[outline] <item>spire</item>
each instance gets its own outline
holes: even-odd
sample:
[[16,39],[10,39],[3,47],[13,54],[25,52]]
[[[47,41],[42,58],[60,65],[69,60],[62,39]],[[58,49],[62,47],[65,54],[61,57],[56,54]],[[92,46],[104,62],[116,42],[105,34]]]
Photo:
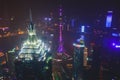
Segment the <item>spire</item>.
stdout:
[[62,5],[60,5],[59,12],[59,44],[58,51],[58,55],[60,55],[64,53],[63,41],[62,32],[63,27],[62,16]]
[[31,23],[32,21],[32,16],[31,7],[29,12],[31,13],[29,13],[30,21]]
[[36,30],[35,31],[35,26],[32,20],[32,12],[30,8],[29,10],[29,16],[30,22],[28,26],[28,38],[29,42],[33,43],[37,41]]
[[32,19],[32,12],[30,7],[29,14],[30,22],[29,26],[29,30],[33,30],[34,29],[34,25]]

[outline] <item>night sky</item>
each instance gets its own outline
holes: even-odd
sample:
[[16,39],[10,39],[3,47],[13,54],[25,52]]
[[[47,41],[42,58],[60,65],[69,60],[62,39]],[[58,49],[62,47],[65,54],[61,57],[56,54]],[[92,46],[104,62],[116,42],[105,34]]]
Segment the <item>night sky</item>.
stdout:
[[[62,4],[64,13],[63,14],[68,17],[74,17],[78,16],[79,17],[81,22],[84,22],[88,24],[93,24],[94,20],[98,18],[100,14],[104,14],[107,13],[108,10],[112,10],[113,12],[113,21],[117,23],[119,25],[118,23],[120,23],[120,7],[119,0],[0,0],[0,18],[6,19],[5,18],[15,17],[15,22],[16,26],[20,25],[24,23],[26,19],[29,19],[29,10],[31,7],[32,11],[32,15],[34,19],[37,18],[41,18],[47,16],[49,16],[50,12],[53,12],[53,14],[58,14],[58,9],[60,4]],[[25,25],[24,29],[26,27]],[[1,22],[0,25],[1,27]]]
[[78,16],[82,19],[84,19],[82,20],[88,19],[88,21],[92,20],[92,19],[97,17],[99,14],[107,12],[108,10],[112,10],[116,13],[118,14],[120,13],[119,8],[119,0],[0,0],[0,17],[5,17],[6,15],[9,16],[14,16],[19,19],[23,18],[23,20],[26,18],[28,18],[29,8],[33,9],[32,10],[33,16],[37,18],[39,17],[48,16],[50,12],[53,12],[53,14],[58,14],[56,13],[58,8],[60,4],[62,4],[64,12],[64,15],[69,16]]

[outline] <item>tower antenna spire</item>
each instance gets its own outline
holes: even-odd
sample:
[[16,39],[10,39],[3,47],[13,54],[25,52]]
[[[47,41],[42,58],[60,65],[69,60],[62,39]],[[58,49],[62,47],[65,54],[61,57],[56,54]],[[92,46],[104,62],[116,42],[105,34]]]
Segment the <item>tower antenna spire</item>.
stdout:
[[30,7],[29,12],[29,17],[30,19],[29,30],[31,29],[32,31],[34,29],[34,25],[32,19],[32,12]]
[[30,22],[32,22],[32,14],[31,7],[29,11]]

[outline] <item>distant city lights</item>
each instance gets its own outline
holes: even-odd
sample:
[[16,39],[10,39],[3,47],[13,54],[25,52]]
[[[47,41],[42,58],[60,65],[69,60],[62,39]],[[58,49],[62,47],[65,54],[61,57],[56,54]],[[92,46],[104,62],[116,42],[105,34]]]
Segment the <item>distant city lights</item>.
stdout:
[[120,48],[120,45],[117,45],[114,47],[119,48]]
[[0,27],[0,30],[2,30],[4,31],[10,28],[8,27]]
[[115,43],[112,43],[113,46],[115,46]]
[[112,47],[113,46],[116,48],[120,48],[120,45],[116,44],[117,43],[112,43]]
[[53,18],[49,18],[45,17],[44,20],[47,21],[51,21],[52,19]]
[[112,36],[116,37],[120,37],[120,33],[112,33]]

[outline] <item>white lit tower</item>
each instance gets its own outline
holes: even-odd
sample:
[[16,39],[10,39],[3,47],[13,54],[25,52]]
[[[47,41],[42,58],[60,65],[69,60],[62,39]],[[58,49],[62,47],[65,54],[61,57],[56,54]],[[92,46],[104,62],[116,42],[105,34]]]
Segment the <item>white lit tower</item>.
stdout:
[[37,58],[40,62],[40,60],[44,60],[47,58],[45,57],[47,53],[50,49],[48,45],[43,42],[41,41],[43,40],[38,39],[36,35],[36,32],[35,27],[32,21],[31,10],[30,12],[30,23],[28,27],[28,39],[25,41],[24,42],[22,47],[17,58],[21,59],[24,60],[22,59],[27,60],[34,60],[32,59]]
[[16,58],[15,63],[15,67],[16,75],[17,79],[22,80],[41,80],[39,79],[44,80],[52,80],[52,70],[51,72],[52,68],[51,59],[52,59],[51,54],[49,51],[50,51],[50,49],[49,45],[44,43],[42,40],[38,39],[36,33],[35,26],[32,21],[32,17],[31,12],[30,10],[30,23],[28,27],[28,37],[26,41],[25,40],[20,51],[17,57]]

